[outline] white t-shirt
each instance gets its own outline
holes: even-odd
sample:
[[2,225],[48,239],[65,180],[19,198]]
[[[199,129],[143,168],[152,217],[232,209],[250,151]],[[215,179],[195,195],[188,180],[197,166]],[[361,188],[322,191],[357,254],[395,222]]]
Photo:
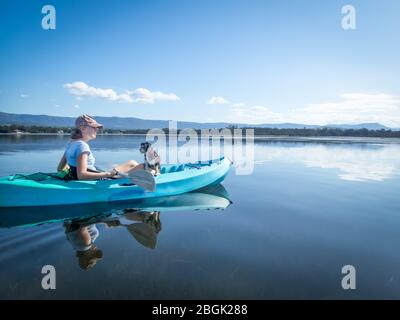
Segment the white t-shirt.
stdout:
[[65,155],[66,153],[66,158],[68,165],[72,166],[77,167],[77,162],[79,155],[83,153],[88,153],[87,168],[92,170],[96,170],[95,163],[95,159],[90,149],[89,145],[85,142],[81,140],[71,140],[67,145]]

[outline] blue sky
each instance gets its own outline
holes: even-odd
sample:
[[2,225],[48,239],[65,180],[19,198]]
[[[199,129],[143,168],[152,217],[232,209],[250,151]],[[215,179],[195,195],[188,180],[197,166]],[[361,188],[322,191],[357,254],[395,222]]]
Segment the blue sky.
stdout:
[[[222,121],[255,123],[298,122],[310,124],[376,122],[400,128],[400,38],[400,2],[396,0],[341,1],[333,0],[230,1],[182,0],[102,1],[55,1],[1,0],[0,5],[0,111],[4,112],[74,116],[84,113],[107,116],[130,116],[151,119],[168,119],[207,122]],[[56,9],[56,30],[42,30],[42,6],[52,4]],[[341,25],[343,5],[351,4],[356,10],[356,30],[344,30]]]

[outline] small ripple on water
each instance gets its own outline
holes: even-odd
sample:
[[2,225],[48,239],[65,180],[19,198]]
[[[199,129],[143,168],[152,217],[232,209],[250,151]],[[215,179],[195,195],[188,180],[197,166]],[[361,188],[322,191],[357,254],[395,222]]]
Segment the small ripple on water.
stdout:
[[8,229],[0,229],[0,231],[5,233],[0,233],[0,248],[6,243],[14,240],[25,239],[29,239],[31,237],[45,233],[50,232],[59,228],[59,224],[47,224],[45,225],[41,225],[29,227],[16,227]]
[[17,229],[6,237],[0,237],[0,262],[4,262],[4,261],[30,251],[34,249],[35,251],[41,246],[46,245],[50,242],[63,238],[65,236],[64,232],[60,232],[60,225],[51,225],[50,227],[46,225],[46,228],[38,228],[34,229],[30,228],[25,228]]

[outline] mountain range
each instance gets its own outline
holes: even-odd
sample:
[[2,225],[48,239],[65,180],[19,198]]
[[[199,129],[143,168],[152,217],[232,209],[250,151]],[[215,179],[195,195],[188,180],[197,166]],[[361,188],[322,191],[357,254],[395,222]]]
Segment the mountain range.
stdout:
[[[330,124],[325,126],[298,124],[294,123],[262,124],[253,125],[251,124],[222,122],[206,123],[181,121],[177,123],[179,128],[210,129],[223,128],[234,125],[238,127],[276,128],[281,129],[287,129],[291,128],[300,129],[306,128],[311,129],[327,127],[345,129],[360,129],[364,128],[370,130],[381,130],[381,129],[397,131],[400,129],[390,128],[381,124],[377,123],[343,124]],[[67,117],[43,115],[21,114],[16,114],[0,112],[0,125],[11,125],[13,124],[29,126],[36,125],[36,126],[59,127],[74,127],[75,117]],[[111,117],[95,116],[96,120],[104,125],[105,128],[118,130],[129,129],[167,128],[169,124],[167,120],[149,120],[131,117]]]

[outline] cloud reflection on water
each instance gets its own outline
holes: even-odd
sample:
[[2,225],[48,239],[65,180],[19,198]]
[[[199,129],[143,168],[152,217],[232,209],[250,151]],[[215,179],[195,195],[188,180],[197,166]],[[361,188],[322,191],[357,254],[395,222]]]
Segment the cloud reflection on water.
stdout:
[[303,163],[306,167],[328,169],[339,169],[338,178],[349,181],[383,181],[392,178],[400,173],[400,145],[393,144],[387,145],[364,144],[360,145],[350,144],[337,145],[327,144],[294,144],[289,148],[282,144],[278,146],[275,145],[257,149],[255,165],[275,160],[280,160],[293,163]]

